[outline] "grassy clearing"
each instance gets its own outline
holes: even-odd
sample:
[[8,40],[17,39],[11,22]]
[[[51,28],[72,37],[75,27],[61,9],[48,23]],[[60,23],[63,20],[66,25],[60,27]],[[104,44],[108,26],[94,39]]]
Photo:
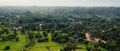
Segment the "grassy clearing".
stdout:
[[48,41],[52,41],[52,38],[51,33],[48,33]]
[[80,44],[76,47],[79,47],[83,49],[86,49],[87,48],[85,44]]
[[49,50],[45,47],[50,47],[50,50],[52,51],[56,51],[62,48],[63,46],[55,42],[54,42],[50,41],[52,42],[47,42],[37,43],[29,50],[32,51],[47,51]]
[[[40,43],[36,42],[34,46],[29,50],[32,51],[47,51],[49,50],[45,47],[49,47],[50,51],[58,51],[64,47],[65,47],[65,44],[63,44],[63,45],[52,41],[51,39],[52,39],[51,33],[48,33],[48,42],[42,42]],[[88,51],[84,49],[86,49],[86,46],[83,44],[79,44],[78,47],[82,47],[82,49],[78,49],[75,51]],[[40,33],[42,33],[41,31]],[[66,34],[65,33],[65,35],[66,35]]]
[[[47,42],[37,43],[29,50],[32,51],[47,51],[49,50],[45,47],[50,47],[50,51],[58,51],[64,47],[66,45],[57,44],[59,43],[54,42],[50,41],[52,42]],[[82,49],[78,49],[75,51],[87,51],[86,48],[87,47],[83,44],[79,44],[78,47],[82,47]]]
[[[34,46],[29,49],[29,51],[48,51],[48,49],[45,47],[49,47],[49,50],[51,51],[58,51],[64,47],[65,47],[65,44],[60,44],[52,41],[52,38],[51,33],[48,33],[48,42],[43,42],[39,43],[36,41]],[[19,33],[18,32],[19,41],[18,42],[12,41],[10,41],[0,42],[0,51],[4,51],[3,48],[4,50],[5,46],[10,46],[10,50],[8,51],[21,51],[24,47],[26,43],[27,40],[25,35],[23,35]],[[85,44],[80,44],[79,42],[78,47],[82,48],[80,49],[76,49],[76,51],[87,51],[86,48],[87,48]],[[40,34],[43,36],[42,33],[44,32],[40,31]],[[106,50],[104,48],[100,47],[100,49]],[[64,34],[65,36],[67,35],[65,34]],[[36,33],[38,32],[33,32]],[[92,46],[94,45],[89,45]],[[45,37],[41,37],[43,38]],[[12,33],[12,32],[11,31],[11,33]]]
[[[49,50],[45,47],[49,47],[50,49],[50,51],[57,51],[62,48],[64,47],[62,45],[52,41],[52,38],[51,33],[48,33],[48,42],[42,42],[40,43],[36,42],[34,46],[29,50],[32,51],[47,51]],[[42,33],[41,31],[40,33]]]
[[14,41],[10,41],[0,42],[0,51],[4,51],[3,48],[4,50],[5,46],[10,46],[10,50],[8,51],[21,51],[26,43],[26,39],[25,35],[23,35],[19,33],[18,32],[19,41],[18,42]]
[[76,49],[76,51],[86,51],[88,50],[82,49]]
[[100,51],[109,51],[105,49],[106,48],[98,47],[102,50]]

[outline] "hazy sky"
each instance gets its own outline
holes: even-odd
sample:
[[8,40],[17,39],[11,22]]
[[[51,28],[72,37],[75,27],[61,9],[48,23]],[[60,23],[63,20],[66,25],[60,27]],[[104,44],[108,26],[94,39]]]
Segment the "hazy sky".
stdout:
[[120,7],[120,0],[0,0],[0,6],[115,6]]

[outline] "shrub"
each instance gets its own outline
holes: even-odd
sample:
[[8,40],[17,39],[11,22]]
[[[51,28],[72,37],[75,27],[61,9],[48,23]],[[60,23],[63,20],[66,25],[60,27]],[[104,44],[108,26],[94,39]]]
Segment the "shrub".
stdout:
[[10,48],[10,46],[7,46],[3,49],[5,50],[9,50]]

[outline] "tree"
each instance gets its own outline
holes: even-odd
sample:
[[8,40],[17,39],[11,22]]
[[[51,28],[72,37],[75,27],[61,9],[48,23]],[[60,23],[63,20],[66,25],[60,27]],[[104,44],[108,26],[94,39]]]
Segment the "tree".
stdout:
[[64,47],[64,51],[75,51],[75,50],[77,47],[78,46],[74,43],[69,43]]
[[43,33],[44,37],[47,37],[48,36],[47,32],[44,31]]

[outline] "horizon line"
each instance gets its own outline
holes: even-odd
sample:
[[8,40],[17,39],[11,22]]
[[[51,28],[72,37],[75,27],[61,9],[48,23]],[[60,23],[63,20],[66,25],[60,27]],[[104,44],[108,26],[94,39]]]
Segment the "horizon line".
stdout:
[[16,6],[10,5],[6,6],[0,6],[1,7],[120,7],[120,6],[62,6],[64,5],[60,6],[38,6],[32,5],[30,6],[26,5],[28,6],[24,5],[25,6],[20,5]]

